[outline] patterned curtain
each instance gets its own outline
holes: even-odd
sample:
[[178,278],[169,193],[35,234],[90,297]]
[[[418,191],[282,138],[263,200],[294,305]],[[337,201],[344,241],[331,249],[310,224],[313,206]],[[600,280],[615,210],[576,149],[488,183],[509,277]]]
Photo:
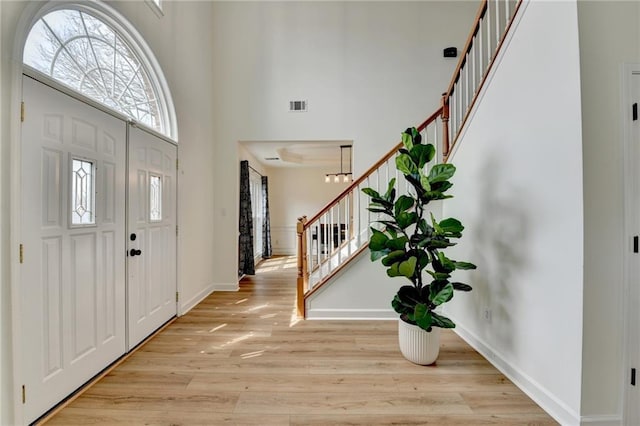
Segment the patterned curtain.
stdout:
[[255,274],[254,254],[253,249],[253,225],[250,188],[249,167],[248,161],[244,160],[240,162],[240,189],[239,212],[239,249],[238,272],[238,276]]
[[267,176],[262,176],[261,180],[262,186],[262,194],[263,216],[263,224],[262,228],[263,236],[263,250],[262,257],[267,259],[271,257],[272,253],[272,248],[270,228],[269,204],[268,199],[268,180]]

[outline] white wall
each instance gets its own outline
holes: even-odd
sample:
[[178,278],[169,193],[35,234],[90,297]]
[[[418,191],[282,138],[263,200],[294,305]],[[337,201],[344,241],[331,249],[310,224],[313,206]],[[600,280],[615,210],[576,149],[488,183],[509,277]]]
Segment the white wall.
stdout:
[[[178,278],[181,289],[181,311],[186,310],[215,288],[213,258],[217,255],[214,249],[214,174],[213,147],[214,143],[213,120],[213,87],[211,78],[214,56],[210,49],[212,37],[211,28],[212,2],[183,1],[177,2],[163,1],[165,16],[159,19],[145,2],[108,2],[132,22],[149,44],[165,74],[172,93],[178,119],[180,168],[178,185],[179,197],[179,243]],[[37,5],[32,2],[0,1],[1,30],[0,37],[1,54],[0,95],[0,191],[2,206],[0,210],[0,252],[1,256],[0,269],[1,280],[0,295],[0,373],[2,377],[0,397],[0,424],[13,424],[13,402],[15,386],[10,381],[15,366],[11,361],[11,320],[8,239],[11,188],[19,184],[10,180],[9,174],[11,139],[11,130],[19,130],[19,115],[9,115],[9,110],[18,111],[11,98],[21,89],[13,84],[13,48],[16,35],[24,32],[16,26],[25,9],[35,10]]]
[[181,289],[180,304],[183,312],[191,307],[215,288],[213,260],[217,255],[214,243],[214,173],[213,161],[214,157],[213,94],[212,74],[214,57],[210,49],[212,36],[211,19],[213,6],[211,2],[191,1],[163,1],[164,16],[159,19],[145,2],[118,1],[109,3],[122,13],[143,36],[156,56],[170,87],[174,102],[178,121],[179,143],[178,152],[180,163],[178,179],[179,230],[178,245],[178,272]]
[[640,62],[639,48],[640,44],[640,2],[578,2],[582,91],[582,116],[584,172],[584,314],[582,415],[592,418],[602,416],[619,416],[621,402],[623,330],[622,326],[623,262],[626,240],[623,234],[624,201],[622,116],[630,112],[630,104],[621,109],[621,64]]
[[[210,48],[216,55],[214,67],[215,188],[217,208],[215,212],[216,258],[215,265],[216,281],[224,283],[236,280],[236,246],[231,244],[237,232],[237,188],[228,182],[228,176],[238,176],[236,141],[241,140],[354,140],[354,171],[358,174],[370,166],[398,141],[402,130],[423,120],[435,109],[456,65],[456,60],[442,58],[442,48],[450,46],[462,48],[478,6],[477,1],[445,2],[349,2],[215,2],[213,6],[213,42]],[[309,113],[287,113],[288,100],[305,99],[309,104]]]
[[324,183],[324,174],[337,172],[335,168],[316,167],[294,168],[278,168],[270,167],[268,172],[269,178],[269,193],[272,242],[274,254],[292,255],[297,253],[297,238],[296,229],[297,219],[304,215],[309,216],[316,213],[333,199],[349,185],[345,183]]
[[[466,227],[463,239],[450,253],[454,259],[473,261],[479,266],[476,272],[458,275],[475,287],[471,294],[457,295],[446,310],[458,324],[458,332],[513,378],[527,392],[562,424],[578,424],[581,410],[583,274],[583,216],[580,72],[576,1],[528,3],[520,21],[451,160],[458,168],[452,191],[455,198],[444,203],[443,217],[458,217]],[[490,321],[483,319],[485,308],[491,311]]]

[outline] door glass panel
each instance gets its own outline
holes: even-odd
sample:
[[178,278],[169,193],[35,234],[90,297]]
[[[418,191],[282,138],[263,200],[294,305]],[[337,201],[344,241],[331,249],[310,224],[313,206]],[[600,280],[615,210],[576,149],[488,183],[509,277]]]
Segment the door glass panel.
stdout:
[[150,186],[149,190],[150,198],[150,221],[162,221],[162,179],[158,176],[150,175]]
[[71,224],[76,226],[79,225],[95,225],[95,166],[94,162],[73,158],[72,163],[71,190]]

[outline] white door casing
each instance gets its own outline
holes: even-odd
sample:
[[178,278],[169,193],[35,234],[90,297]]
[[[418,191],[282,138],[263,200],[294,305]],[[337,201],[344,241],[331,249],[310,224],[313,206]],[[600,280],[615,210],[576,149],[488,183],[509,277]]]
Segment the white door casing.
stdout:
[[176,315],[177,308],[176,248],[177,238],[176,204],[177,150],[176,146],[134,126],[129,126],[129,177],[127,249],[128,253],[128,348],[131,349],[160,326]]
[[[26,396],[23,413],[26,424],[33,421],[124,353],[125,349],[125,198],[126,126],[124,122],[25,76],[23,94],[27,115],[22,127],[21,157],[22,211],[21,241],[24,248],[20,287],[23,376]],[[94,218],[90,213],[84,221],[93,223],[74,225],[71,211],[84,213],[83,200],[71,200],[73,182],[81,186],[89,182],[83,197],[95,200]],[[75,159],[88,167],[73,174],[72,167]]]
[[[624,115],[625,155],[625,233],[628,237],[629,243],[625,251],[625,282],[624,305],[625,319],[624,372],[623,377],[624,417],[623,424],[628,425],[640,424],[640,375],[640,312],[637,308],[640,303],[640,115],[640,64],[638,65],[628,65],[624,67],[622,109]],[[632,376],[635,369],[635,384]]]

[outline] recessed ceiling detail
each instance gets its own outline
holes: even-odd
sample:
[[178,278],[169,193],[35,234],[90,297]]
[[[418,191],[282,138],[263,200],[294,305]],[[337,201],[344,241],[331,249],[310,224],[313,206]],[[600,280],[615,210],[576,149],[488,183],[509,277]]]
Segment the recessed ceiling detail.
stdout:
[[243,141],[239,143],[246,149],[257,159],[265,165],[269,167],[323,167],[340,168],[340,147],[345,145],[352,146],[352,141],[336,140],[329,141]]

